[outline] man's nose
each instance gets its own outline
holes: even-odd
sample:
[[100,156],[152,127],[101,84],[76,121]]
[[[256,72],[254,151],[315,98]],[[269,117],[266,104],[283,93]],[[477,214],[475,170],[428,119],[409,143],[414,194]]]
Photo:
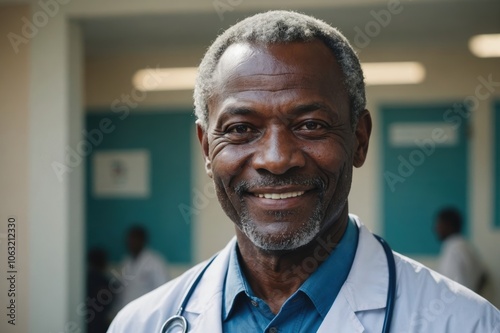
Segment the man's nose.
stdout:
[[267,130],[262,137],[258,140],[258,144],[252,160],[253,167],[257,170],[266,170],[273,174],[283,174],[293,168],[305,166],[305,158],[304,154],[297,143],[293,134],[289,129],[281,127]]

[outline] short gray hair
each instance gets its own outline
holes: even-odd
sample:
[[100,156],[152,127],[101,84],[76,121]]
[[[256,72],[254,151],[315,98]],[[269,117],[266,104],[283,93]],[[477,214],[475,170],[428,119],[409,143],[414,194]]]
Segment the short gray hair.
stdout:
[[366,106],[365,87],[362,70],[357,55],[347,40],[337,29],[318,19],[299,13],[288,11],[270,11],[249,17],[232,26],[220,35],[207,50],[200,64],[194,90],[194,96],[195,114],[201,126],[206,129],[208,125],[208,101],[215,93],[214,89],[213,74],[222,55],[230,45],[237,43],[251,43],[274,44],[293,42],[307,42],[317,39],[323,42],[327,47],[331,49],[343,73],[343,82],[349,98],[351,113],[351,121],[353,129],[357,123],[359,116]]

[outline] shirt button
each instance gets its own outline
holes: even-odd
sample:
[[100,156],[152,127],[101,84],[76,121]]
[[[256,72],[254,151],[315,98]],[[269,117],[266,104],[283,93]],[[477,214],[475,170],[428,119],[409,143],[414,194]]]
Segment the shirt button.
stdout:
[[[258,303],[254,300],[251,300],[251,304],[255,307],[258,307]],[[275,333],[274,331],[273,333]]]
[[269,333],[278,333],[278,329],[276,327],[272,327],[269,329]]

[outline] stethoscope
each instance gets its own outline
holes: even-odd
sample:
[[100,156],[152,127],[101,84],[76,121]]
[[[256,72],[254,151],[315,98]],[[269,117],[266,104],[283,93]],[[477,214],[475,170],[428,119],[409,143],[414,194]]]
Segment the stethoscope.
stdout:
[[[198,274],[191,284],[184,296],[176,314],[168,319],[163,325],[161,329],[161,333],[187,333],[188,327],[187,321],[183,315],[184,309],[205,272],[217,256],[215,254],[208,262]],[[373,236],[380,242],[384,250],[387,260],[389,273],[388,284],[389,284],[388,289],[386,305],[386,309],[382,331],[382,333],[389,333],[392,319],[395,300],[396,278],[395,260],[391,249],[387,242],[382,238],[376,235]]]

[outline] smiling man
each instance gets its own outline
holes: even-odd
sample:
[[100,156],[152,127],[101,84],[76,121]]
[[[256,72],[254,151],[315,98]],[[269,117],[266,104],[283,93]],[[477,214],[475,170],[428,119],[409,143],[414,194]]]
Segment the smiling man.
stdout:
[[[500,332],[500,313],[492,305],[470,291],[415,262],[389,250],[363,226],[357,217],[348,213],[348,200],[353,168],[362,166],[366,157],[372,123],[365,101],[363,77],[358,58],[345,38],[335,29],[321,21],[294,12],[274,11],[247,18],[220,35],[206,53],[200,67],[194,95],[196,108],[198,137],[204,154],[206,172],[213,180],[221,207],[234,223],[236,236],[211,262],[200,264],[180,277],[132,303],[119,314],[110,328],[111,332],[172,332],[185,324],[180,317],[163,324],[176,313],[186,318],[188,332],[380,332],[392,324],[391,332]],[[397,282],[393,290],[388,282],[394,278]]]

